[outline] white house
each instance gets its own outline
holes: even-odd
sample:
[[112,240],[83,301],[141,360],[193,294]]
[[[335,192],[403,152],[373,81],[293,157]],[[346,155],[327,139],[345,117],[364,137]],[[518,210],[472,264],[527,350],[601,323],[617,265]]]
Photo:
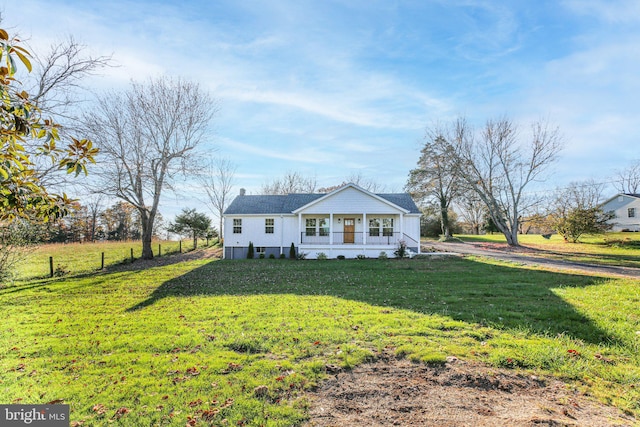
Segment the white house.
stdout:
[[277,258],[282,254],[288,257],[292,242],[297,253],[305,253],[307,258],[316,259],[321,252],[331,259],[340,256],[351,259],[361,255],[368,257],[378,257],[382,251],[392,258],[400,242],[406,243],[408,249],[414,253],[420,253],[420,212],[409,193],[374,194],[350,183],[332,192],[324,194],[252,195],[241,192],[224,212],[224,259],[246,258],[249,242],[253,243],[256,258],[263,252],[267,258],[272,254]]
[[602,210],[605,212],[613,212],[616,216],[609,221],[613,226],[612,231],[640,231],[640,194],[623,194],[621,193],[609,199],[602,204]]

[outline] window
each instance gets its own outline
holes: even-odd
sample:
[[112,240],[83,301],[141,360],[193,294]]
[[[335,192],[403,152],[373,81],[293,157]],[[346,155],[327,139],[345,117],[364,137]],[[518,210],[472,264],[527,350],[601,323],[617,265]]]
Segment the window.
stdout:
[[380,221],[378,218],[374,218],[369,220],[369,236],[376,237],[380,235]]
[[315,236],[316,234],[316,225],[317,223],[316,218],[307,218],[306,221],[306,236]]
[[265,218],[265,233],[268,234],[273,234],[274,232],[274,219],[270,218],[272,219],[267,218],[266,220]]
[[322,218],[305,218],[305,236],[329,236],[330,226],[329,228],[328,218],[320,217]]
[[384,218],[383,221],[383,236],[393,236],[393,218]]
[[635,208],[628,208],[628,217],[631,218],[635,217]]
[[329,234],[329,226],[328,222],[326,218],[320,218],[318,221],[319,231],[319,235],[322,236],[328,236]]
[[259,255],[260,254],[264,254],[266,252],[266,248],[264,247],[255,247],[255,253]]
[[240,218],[234,218],[233,221],[233,233],[236,234],[241,234],[242,232],[242,219]]

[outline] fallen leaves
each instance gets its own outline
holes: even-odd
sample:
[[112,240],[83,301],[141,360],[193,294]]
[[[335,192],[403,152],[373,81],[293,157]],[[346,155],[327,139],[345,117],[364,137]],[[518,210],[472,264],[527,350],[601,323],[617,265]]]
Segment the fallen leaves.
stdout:
[[615,362],[611,359],[606,357],[599,353],[596,353],[593,357],[605,363],[610,364],[614,364]]
[[253,391],[254,395],[255,396],[259,398],[262,397],[266,396],[268,394],[269,390],[268,386],[264,385],[260,385],[260,386],[255,387]]
[[202,405],[203,402],[202,399],[198,399],[193,401],[192,401],[188,403],[188,406],[191,407],[196,407]]
[[232,372],[239,371],[243,369],[243,365],[231,362],[230,362],[227,367],[227,368],[220,373],[224,374],[228,374]]
[[93,406],[92,411],[96,413],[98,415],[104,415],[106,412],[106,407],[102,404],[97,404]]
[[112,418],[113,419],[119,419],[130,412],[130,410],[129,409],[125,407],[122,407],[117,410]]
[[200,371],[196,368],[198,367],[190,367],[192,368],[187,368],[186,373],[192,376],[196,376],[200,375]]

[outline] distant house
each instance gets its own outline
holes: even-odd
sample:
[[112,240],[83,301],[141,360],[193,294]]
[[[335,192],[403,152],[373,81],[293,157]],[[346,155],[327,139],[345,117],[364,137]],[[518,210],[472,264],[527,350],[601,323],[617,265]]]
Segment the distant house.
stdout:
[[246,195],[243,189],[224,212],[224,259],[246,258],[249,242],[253,243],[256,258],[262,253],[268,258],[272,253],[276,258],[283,254],[288,257],[292,242],[297,253],[305,253],[307,258],[314,259],[321,253],[332,259],[341,256],[352,258],[362,255],[369,257],[378,257],[382,251],[392,258],[400,242],[404,242],[412,253],[420,253],[420,219],[421,213],[409,193],[374,194],[350,183],[329,193],[323,194]]
[[640,231],[640,194],[625,194],[621,193],[609,199],[602,204],[602,210],[605,212],[613,212],[616,216],[608,222],[613,225],[612,231]]

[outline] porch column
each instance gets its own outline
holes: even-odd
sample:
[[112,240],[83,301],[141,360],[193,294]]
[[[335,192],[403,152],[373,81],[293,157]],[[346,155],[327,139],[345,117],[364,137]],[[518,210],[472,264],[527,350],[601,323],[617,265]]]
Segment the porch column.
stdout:
[[400,239],[401,241],[404,237],[404,224],[403,213],[400,213]]
[[367,221],[367,217],[366,213],[363,213],[363,222],[362,226],[363,240],[363,245],[366,245],[367,243],[367,233],[364,231],[368,228],[366,227]]
[[297,236],[298,246],[301,245],[302,235],[301,237],[302,223],[302,217],[301,213],[298,213],[298,232]]
[[280,225],[280,255],[284,254],[284,225],[285,227],[284,220],[284,215],[280,215],[280,220],[281,218]]
[[329,241],[329,245],[333,245],[333,213],[330,213],[330,222]]

